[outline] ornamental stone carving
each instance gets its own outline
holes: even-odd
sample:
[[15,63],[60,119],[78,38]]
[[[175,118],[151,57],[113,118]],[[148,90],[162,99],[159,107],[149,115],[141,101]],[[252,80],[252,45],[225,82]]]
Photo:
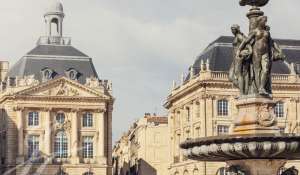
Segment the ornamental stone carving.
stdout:
[[271,104],[266,104],[264,105],[259,107],[258,112],[258,121],[259,125],[264,126],[262,127],[267,127],[274,126],[277,122],[276,118],[274,113],[273,106],[269,105]]
[[70,131],[71,127],[71,121],[69,120],[67,120],[62,123],[58,123],[56,122],[54,126],[55,130],[60,131],[58,130]]
[[58,91],[56,92],[56,96],[78,96],[79,94],[78,90],[67,86],[64,82],[62,82],[59,87]]
[[31,86],[38,85],[39,83],[39,81],[34,79],[34,75],[28,75],[30,76],[25,76],[22,78],[18,79],[18,86]]

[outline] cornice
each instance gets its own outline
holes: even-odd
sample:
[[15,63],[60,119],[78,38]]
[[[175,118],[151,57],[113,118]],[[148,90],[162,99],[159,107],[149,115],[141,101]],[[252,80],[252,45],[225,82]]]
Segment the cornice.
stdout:
[[[198,81],[194,81],[188,82],[184,85],[171,93],[167,98],[166,103],[165,101],[164,107],[168,109],[169,108],[171,107],[173,102],[178,100],[187,95],[201,88],[217,88],[231,90],[236,90],[231,82],[222,80],[196,80]],[[284,91],[299,91],[300,87],[300,83],[273,83],[273,87],[272,85],[273,90]],[[201,97],[199,98],[215,98],[213,97],[207,96],[207,94],[203,94],[199,96]]]

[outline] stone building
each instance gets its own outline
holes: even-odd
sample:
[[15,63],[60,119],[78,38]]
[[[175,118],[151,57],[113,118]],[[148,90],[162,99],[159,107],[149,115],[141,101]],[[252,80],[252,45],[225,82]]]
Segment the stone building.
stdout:
[[168,145],[168,121],[167,117],[152,116],[148,114],[133,124],[133,125],[127,133],[123,135],[119,141],[116,144],[113,150],[113,175],[167,175],[168,173]]
[[[220,37],[206,48],[196,60],[194,64],[189,68],[189,72],[187,76],[182,76],[181,84],[177,86],[175,82],[171,93],[168,97],[164,107],[168,108],[170,151],[169,175],[209,175],[218,173],[222,175],[225,175],[224,163],[196,162],[191,160],[187,160],[182,154],[179,148],[179,144],[189,138],[195,138],[228,134],[232,128],[231,124],[233,117],[237,114],[237,110],[235,106],[236,98],[239,94],[238,90],[228,81],[228,73],[232,60],[232,45],[233,37]],[[300,41],[296,40],[280,40],[275,41],[279,43],[287,57],[286,62],[277,62],[273,64],[272,76],[273,86],[273,96],[277,104],[275,108],[275,113],[278,119],[278,124],[282,132],[293,133],[300,133]],[[293,164],[300,168],[300,161],[290,162],[289,166]]]
[[23,174],[30,175],[111,175],[112,131],[112,114],[114,99],[112,95],[112,85],[106,80],[100,80],[90,57],[75,48],[71,44],[71,39],[63,36],[63,22],[65,15],[62,4],[54,0],[44,17],[46,25],[46,35],[39,39],[36,47],[22,57],[16,64],[9,68],[7,62],[0,62],[0,126],[1,174],[12,175],[19,175]]

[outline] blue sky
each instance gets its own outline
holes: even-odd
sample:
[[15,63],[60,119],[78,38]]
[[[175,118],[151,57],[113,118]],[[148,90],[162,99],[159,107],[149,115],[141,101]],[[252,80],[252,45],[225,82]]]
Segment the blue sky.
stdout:
[[[221,35],[231,35],[230,26],[235,23],[240,24],[243,31],[247,30],[247,18],[245,17],[248,7],[240,7],[237,0],[83,0],[63,0],[66,16],[64,23],[64,35],[72,37],[72,42],[75,47],[92,57],[96,68],[101,79],[110,79],[113,83],[114,95],[116,99],[113,116],[113,140],[119,138],[122,133],[127,130],[133,121],[143,116],[146,112],[162,114],[167,114],[162,106],[170,90],[173,80],[179,81],[181,73],[186,71],[195,59],[207,45]],[[0,9],[1,24],[0,35],[0,60],[8,60],[13,64],[27,52],[33,48],[39,36],[43,36],[45,32],[43,16],[50,0],[0,0],[1,4]],[[263,9],[269,17],[269,24],[272,28],[272,34],[274,38],[300,39],[300,31],[299,14],[300,0],[285,1],[281,0],[272,0],[269,4]]]

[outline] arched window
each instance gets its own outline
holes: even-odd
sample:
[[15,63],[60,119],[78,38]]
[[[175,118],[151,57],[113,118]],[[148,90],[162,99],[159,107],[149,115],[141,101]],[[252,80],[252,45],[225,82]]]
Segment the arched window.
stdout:
[[35,111],[31,112],[29,112],[28,115],[28,126],[38,126],[39,124],[39,113]]
[[87,112],[83,114],[83,127],[93,127],[93,115],[94,114]]
[[56,118],[56,122],[62,124],[65,122],[65,114],[60,112],[61,113],[57,113]]
[[57,73],[53,70],[47,67],[43,68],[41,71],[42,81],[45,82],[49,80],[53,79],[53,78],[56,74]]
[[53,18],[51,21],[51,36],[58,36],[59,32],[58,18],[57,20],[57,18]]
[[224,99],[220,100],[218,100],[217,103],[217,112],[218,116],[228,116],[228,101]]
[[284,103],[282,102],[277,102],[274,110],[276,117],[281,118],[285,117],[284,116]]
[[174,175],[179,175],[179,172],[175,172]]
[[55,157],[58,158],[67,158],[68,156],[68,140],[66,135],[65,132],[61,131],[57,133],[55,137],[55,143],[54,147]]
[[80,75],[80,73],[76,70],[73,68],[68,69],[66,72],[65,72],[68,78],[72,80],[77,80]]
[[94,175],[94,173],[92,172],[86,172],[82,175]]

